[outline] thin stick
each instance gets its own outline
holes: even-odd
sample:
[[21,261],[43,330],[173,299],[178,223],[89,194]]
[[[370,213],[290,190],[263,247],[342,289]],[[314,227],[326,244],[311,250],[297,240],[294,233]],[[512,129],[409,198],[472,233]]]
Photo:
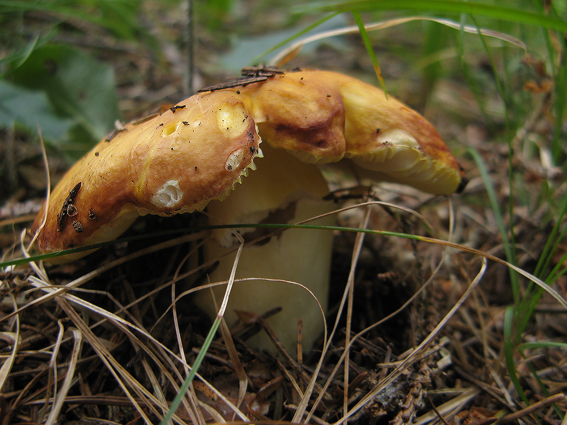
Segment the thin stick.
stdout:
[[187,87],[185,88],[186,94],[188,96],[193,94],[194,84],[194,41],[195,43],[194,34],[194,9],[192,0],[187,0],[187,44]]
[[532,413],[538,410],[558,402],[565,400],[567,397],[565,394],[557,394],[535,403],[529,406],[514,413],[505,416],[499,421],[502,423],[514,421]]
[[437,416],[444,425],[449,425],[449,424],[441,412],[440,412],[432,401],[428,394],[427,396],[427,400],[428,399],[431,405],[432,409]]

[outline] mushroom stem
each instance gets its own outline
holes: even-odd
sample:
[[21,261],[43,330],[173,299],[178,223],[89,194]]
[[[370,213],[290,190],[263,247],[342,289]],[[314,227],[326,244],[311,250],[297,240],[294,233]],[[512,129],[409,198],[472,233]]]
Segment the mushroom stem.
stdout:
[[[288,352],[295,352],[298,319],[303,320],[303,349],[308,350],[323,330],[323,321],[320,310],[312,296],[303,288],[282,281],[290,281],[306,286],[316,297],[326,313],[333,237],[332,232],[323,230],[289,229],[280,234],[246,247],[242,252],[237,268],[236,278],[259,278],[259,280],[240,282],[233,287],[225,318],[230,326],[238,320],[234,309],[249,311],[260,314],[274,307],[281,307],[282,311],[267,320]],[[262,145],[265,157],[256,160],[257,169],[247,177],[245,185],[238,186],[224,202],[210,202],[208,209],[210,224],[229,223],[294,223],[333,211],[336,205],[321,198],[328,193],[327,184],[317,167],[302,163],[283,151]],[[214,232],[213,238],[205,247],[205,260],[212,260],[222,257],[217,267],[210,277],[211,282],[227,280],[233,266],[235,255],[222,256],[237,246],[238,242],[231,230],[222,229]],[[201,291],[194,301],[212,317],[217,314],[209,291]],[[249,340],[250,346],[274,352],[275,348],[266,335],[261,333]],[[252,240],[261,235],[265,229],[247,229],[241,232],[246,241]],[[336,223],[333,215],[315,220],[312,224],[329,225]],[[226,286],[221,286],[214,289],[216,301],[220,305]],[[261,279],[277,279],[276,282]]]

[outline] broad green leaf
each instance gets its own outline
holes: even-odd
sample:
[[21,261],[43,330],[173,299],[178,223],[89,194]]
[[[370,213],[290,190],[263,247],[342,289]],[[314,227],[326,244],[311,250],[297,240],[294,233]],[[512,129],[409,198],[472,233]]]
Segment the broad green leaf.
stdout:
[[102,64],[86,54],[63,45],[48,45],[33,51],[28,58],[13,74],[13,79],[16,84],[29,89],[45,91],[57,114],[74,119],[92,138],[92,142],[98,141],[113,128],[114,122],[118,116],[118,103],[115,91],[115,85],[113,69],[108,65]]
[[[319,31],[325,31],[343,27],[348,24],[346,16],[333,16],[328,19],[322,19],[315,28],[310,25],[306,28],[301,28],[297,27],[258,36],[242,37],[235,37],[233,45],[232,51],[222,56],[221,62],[224,69],[227,69],[235,73],[239,72],[242,67],[257,63],[259,59],[268,63],[273,56],[272,53],[279,48],[295,39],[299,36],[313,34]],[[312,53],[317,47],[324,43],[339,49],[346,47],[340,38],[334,36],[334,38],[323,40],[305,47],[302,53],[307,55]]]
[[68,21],[72,22],[83,21],[109,30],[117,37],[123,39],[135,39],[141,36],[147,39],[147,33],[138,16],[143,0],[40,0],[32,1],[10,0],[0,0],[0,13],[7,15],[11,14],[44,12],[58,17],[63,22]]
[[44,138],[49,139],[56,142],[62,140],[65,136],[72,124],[72,120],[58,116],[53,110],[48,98],[44,92],[31,90],[16,86],[0,79],[0,126],[5,127],[12,127],[17,123],[29,129],[31,132],[36,133],[38,125]]

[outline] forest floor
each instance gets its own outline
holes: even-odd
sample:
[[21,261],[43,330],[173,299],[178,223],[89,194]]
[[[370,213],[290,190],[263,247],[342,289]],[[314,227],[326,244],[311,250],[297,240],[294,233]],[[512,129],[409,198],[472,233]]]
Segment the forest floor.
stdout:
[[[354,190],[348,204],[361,206],[340,214],[339,225],[356,229],[363,221],[366,200],[379,200],[420,213],[422,218],[388,206],[372,205],[368,229],[431,237],[456,243],[461,249],[425,241],[385,235],[335,231],[328,326],[338,325],[325,359],[321,362],[322,340],[300,358],[294,353],[273,354],[254,350],[237,334],[231,344],[219,335],[211,345],[198,371],[199,377],[177,414],[182,421],[290,421],[300,408],[307,413],[298,422],[379,424],[432,423],[468,424],[517,423],[560,425],[567,410],[567,362],[564,348],[537,342],[564,342],[567,334],[567,314],[551,295],[543,293],[524,332],[514,341],[505,341],[508,307],[516,302],[510,269],[493,258],[506,259],[505,245],[480,170],[467,149],[474,148],[483,160],[507,229],[513,224],[518,268],[533,273],[555,223],[546,208],[534,209],[543,180],[554,178],[556,186],[564,187],[562,172],[523,156],[520,148],[510,162],[508,146],[503,141],[505,118],[486,59],[482,54],[467,59],[473,73],[483,74],[488,82],[482,95],[495,113],[487,124],[470,88],[458,73],[458,59],[448,59],[447,71],[431,85],[414,66],[413,56],[420,55],[420,26],[396,27],[373,35],[378,58],[389,92],[428,117],[456,155],[469,182],[463,193],[450,197],[435,197],[393,184],[377,185],[363,196]],[[142,256],[140,250],[163,242],[163,237],[116,244],[73,263],[57,266],[26,264],[1,270],[0,344],[2,391],[0,398],[0,424],[43,423],[60,402],[57,423],[158,423],[186,375],[185,363],[194,364],[212,323],[186,296],[179,299],[172,310],[172,286],[191,245],[180,234],[170,247]],[[121,114],[124,122],[183,99],[188,92],[187,68],[186,22],[181,10],[147,10],[147,18],[160,43],[161,58],[129,41],[112,45],[103,37],[59,35],[62,41],[81,46],[114,66]],[[248,10],[213,30],[198,23],[193,41],[194,89],[238,76],[237,67],[247,65],[245,51],[261,52],[275,43],[269,36],[300,28],[302,21],[291,26],[283,11],[254,17],[257,28],[248,27]],[[23,133],[1,130],[4,147],[12,137],[13,171],[3,168],[0,246],[5,260],[23,257],[19,234],[30,225],[44,198],[46,181],[40,146]],[[311,46],[284,66],[291,68],[315,68],[339,71],[378,84],[360,36],[354,34]],[[548,137],[550,96],[533,91],[533,112],[515,141],[519,147],[525,135]],[[136,222],[126,236],[188,227],[187,216],[170,218],[146,217]],[[510,209],[510,166],[529,200]],[[48,157],[52,183],[59,179],[70,164],[52,152]],[[352,306],[340,311],[339,306],[349,282],[353,291]],[[264,319],[246,324],[247,333],[268,332]],[[567,280],[559,277],[552,287],[567,299]],[[356,183],[334,176],[333,187],[350,188]],[[527,279],[520,277],[520,295],[533,289]],[[563,260],[564,242],[554,254],[552,266]],[[506,342],[516,348],[511,359],[506,350]],[[538,65],[525,61],[521,66],[531,69]],[[351,342],[345,361],[346,335]],[[320,365],[314,388],[311,380]],[[524,389],[520,396],[514,381]],[[510,374],[511,360],[516,376]]]

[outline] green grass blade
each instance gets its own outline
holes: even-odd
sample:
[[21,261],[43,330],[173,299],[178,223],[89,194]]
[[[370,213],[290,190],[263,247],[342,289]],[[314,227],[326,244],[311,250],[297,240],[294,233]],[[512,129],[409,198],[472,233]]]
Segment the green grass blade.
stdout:
[[[508,262],[515,264],[515,258],[514,249],[510,242],[508,234],[503,218],[499,203],[489,174],[483,159],[476,149],[469,147],[468,151],[472,156],[477,166],[486,189],[491,207],[495,217],[499,231],[503,240],[504,248]],[[510,270],[510,274],[513,284],[514,298],[516,302],[519,302],[519,287],[517,274],[512,270]]]
[[518,351],[521,351],[529,349],[546,348],[558,348],[567,349],[567,342],[549,341],[540,341],[536,342],[528,342],[520,344],[517,348]]
[[[555,110],[555,121],[553,138],[552,143],[552,150],[553,158],[556,164],[560,163],[563,150],[563,144],[561,140],[563,122],[566,112],[567,94],[567,63],[564,52],[567,50],[567,45],[562,34],[555,34],[549,31],[542,31],[549,56],[548,63],[552,70],[551,72],[554,83],[555,97],[553,103],[553,107]],[[557,11],[554,4],[546,5],[549,9],[547,12],[542,2],[538,0],[533,0],[534,7],[538,10],[541,15],[546,15],[553,12],[557,17]]]
[[467,2],[452,0],[383,0],[379,1],[371,0],[361,0],[363,1],[329,2],[312,3],[307,6],[296,9],[297,13],[329,12],[374,11],[382,10],[403,11],[441,12],[482,16],[509,22],[527,24],[560,31],[567,32],[567,22],[559,19],[513,7],[500,6],[476,2]]
[[[532,375],[534,380],[536,381],[539,387],[546,398],[550,397],[551,395],[549,390],[542,379],[538,374],[531,361],[526,361],[526,364]],[[554,403],[553,408],[558,416],[559,418],[563,419],[564,417],[563,413],[558,407],[556,403]],[[536,411],[533,415],[538,415]],[[527,360],[525,357],[524,355],[524,359]],[[536,416],[536,421],[538,417]]]
[[479,85],[476,79],[474,78],[470,68],[466,61],[465,52],[465,48],[466,44],[464,39],[465,33],[464,29],[466,18],[464,14],[461,18],[461,28],[458,39],[457,47],[459,60],[461,65],[461,69],[467,84],[473,95],[481,113],[488,127],[492,129],[494,126],[494,121],[491,116],[486,107],[486,103],[483,96]]
[[[508,197],[508,213],[509,217],[514,217],[514,167],[513,163],[514,151],[512,144],[512,127],[509,110],[510,110],[510,102],[504,86],[501,82],[499,76],[496,66],[489,48],[484,37],[479,29],[479,36],[495,77],[496,84],[505,108],[505,116],[506,142],[508,146],[508,185],[510,193]],[[514,294],[515,304],[514,308],[518,318],[517,339],[521,335],[530,319],[539,297],[528,297],[528,308],[521,308],[523,303],[526,299],[520,299],[520,286],[518,276],[510,270],[510,274],[511,282]],[[501,234],[504,230],[509,240],[505,239],[505,248],[508,261],[513,264],[517,264],[517,260],[515,246],[515,234],[513,224],[508,234],[504,228],[500,228]],[[478,29],[475,18],[471,17]]]
[[160,425],[167,425],[171,420],[177,410],[195,377],[198,370],[203,361],[220,325],[222,318],[216,317],[198,355],[195,360],[187,377],[180,388],[179,391],[171,404],[169,410],[160,423]]
[[534,274],[541,278],[549,266],[554,254],[560,243],[564,238],[567,231],[567,227],[563,229],[558,237],[556,237],[560,230],[564,218],[567,213],[567,197],[563,197],[559,214],[548,238],[545,246],[538,260]]
[[[551,284],[556,277],[563,264],[563,260],[556,265],[551,272],[547,273],[549,267],[555,253],[564,239],[567,232],[566,226],[557,237],[567,211],[567,198],[563,198],[559,215],[552,230],[549,235],[543,250],[539,257],[535,270],[533,274],[541,279],[546,281],[547,284]],[[518,325],[518,332],[522,333],[527,326],[536,307],[539,300],[543,294],[543,288],[535,288],[531,282],[527,288],[523,299],[518,305],[517,309],[519,314]]]
[[514,329],[514,324],[515,312],[513,306],[508,306],[505,311],[504,322],[504,353],[507,369],[511,380],[518,393],[524,402],[529,406],[529,401],[524,392],[518,377],[516,373],[514,357],[517,344]]
[[546,283],[551,284],[558,278],[566,274],[567,272],[567,266],[562,266],[566,263],[567,259],[567,253],[565,253],[558,262],[557,264],[552,271],[551,271],[546,280]]
[[359,12],[353,10],[352,13],[353,17],[359,29],[360,34],[366,49],[368,55],[370,59],[379,82],[382,89],[387,99],[387,92],[385,84],[378,61],[371,43],[369,36]]

